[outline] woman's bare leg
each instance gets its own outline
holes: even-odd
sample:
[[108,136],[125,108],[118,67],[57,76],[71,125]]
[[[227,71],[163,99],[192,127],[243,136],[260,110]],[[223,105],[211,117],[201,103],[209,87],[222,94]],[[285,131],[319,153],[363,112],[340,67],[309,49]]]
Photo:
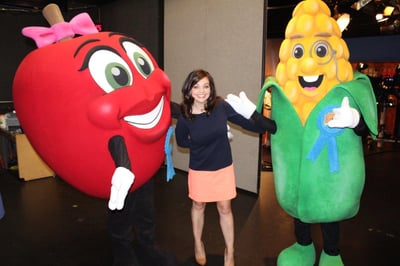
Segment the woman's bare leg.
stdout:
[[195,256],[197,263],[201,265],[205,265],[206,261],[206,255],[203,242],[202,241],[202,235],[204,224],[204,215],[205,211],[206,203],[193,201],[192,204],[191,215],[192,223],[192,227],[194,240],[194,244]]
[[234,223],[233,214],[231,208],[231,200],[224,200],[226,201],[221,201],[217,202],[217,208],[219,213],[220,219],[220,224],[224,238],[226,247],[225,254],[225,260],[224,265],[227,266],[233,266],[234,264]]

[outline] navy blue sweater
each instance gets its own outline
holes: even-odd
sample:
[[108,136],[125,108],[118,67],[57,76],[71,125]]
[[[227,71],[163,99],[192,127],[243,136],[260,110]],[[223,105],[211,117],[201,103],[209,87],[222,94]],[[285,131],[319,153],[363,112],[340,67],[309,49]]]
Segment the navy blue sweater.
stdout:
[[193,121],[184,118],[182,114],[179,116],[176,127],[175,132],[176,139],[178,146],[190,149],[190,155],[189,168],[195,170],[214,171],[228,166],[232,164],[232,158],[231,149],[227,133],[227,122],[229,121],[242,127],[247,130],[262,134],[265,133],[265,128],[257,124],[251,119],[246,119],[236,112],[229,104],[222,100],[219,100],[214,109],[210,115],[204,113],[196,115]]

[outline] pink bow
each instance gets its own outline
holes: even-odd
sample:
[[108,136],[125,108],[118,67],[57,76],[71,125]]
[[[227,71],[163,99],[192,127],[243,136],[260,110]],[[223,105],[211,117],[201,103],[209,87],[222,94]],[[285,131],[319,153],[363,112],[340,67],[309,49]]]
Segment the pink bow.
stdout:
[[32,38],[36,43],[39,48],[59,41],[64,38],[71,37],[71,38],[75,36],[75,34],[84,35],[88,34],[97,33],[98,31],[96,27],[90,17],[87,13],[81,13],[72,18],[70,22],[62,22],[54,24],[50,28],[37,26],[26,27],[22,29],[22,34],[27,37]]

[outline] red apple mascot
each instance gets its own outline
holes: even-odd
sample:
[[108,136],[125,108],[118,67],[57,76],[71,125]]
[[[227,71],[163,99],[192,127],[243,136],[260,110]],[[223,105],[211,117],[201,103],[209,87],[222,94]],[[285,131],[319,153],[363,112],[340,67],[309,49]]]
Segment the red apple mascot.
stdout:
[[137,259],[131,247],[130,229],[133,225],[136,229],[142,261],[148,259],[153,261],[141,263],[148,265],[165,265],[158,263],[165,258],[161,251],[154,249],[153,194],[149,181],[164,162],[167,132],[171,124],[170,95],[170,82],[166,74],[161,70],[148,50],[131,37],[112,32],[99,32],[88,15],[84,13],[78,15],[69,22],[65,22],[57,5],[50,4],[42,10],[51,27],[28,27],[23,29],[23,35],[34,39],[38,47],[24,58],[17,70],[13,86],[13,97],[17,114],[23,129],[34,148],[53,170],[64,180],[80,191],[92,196],[109,199],[108,205],[110,210],[109,228],[113,243],[115,265],[133,263]]

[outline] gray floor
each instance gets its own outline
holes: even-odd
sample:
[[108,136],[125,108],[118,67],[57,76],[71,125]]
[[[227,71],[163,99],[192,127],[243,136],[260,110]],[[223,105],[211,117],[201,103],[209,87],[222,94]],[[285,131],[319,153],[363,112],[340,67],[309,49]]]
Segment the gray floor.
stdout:
[[[11,266],[37,266],[111,265],[111,251],[106,229],[107,209],[107,201],[90,197],[74,189],[57,177],[44,178],[27,182],[19,180],[16,173],[2,170],[0,177],[0,191],[6,211],[4,218],[0,222],[0,265]],[[341,254],[346,266],[375,265],[381,266],[400,265],[400,228],[399,215],[400,189],[399,159],[400,144],[385,143],[384,148],[378,149],[373,144],[371,149],[366,149],[366,159],[367,179],[359,214],[354,218],[341,223]],[[239,190],[238,197],[232,202],[235,219],[236,247],[236,266],[257,266],[276,265],[276,257],[281,250],[294,242],[292,219],[282,211],[276,201],[273,180],[273,172],[264,171],[261,176],[261,187],[259,196]],[[171,182],[166,183],[164,179],[165,169],[161,168],[155,179],[157,218],[157,234],[159,245],[175,253],[180,265],[194,265],[190,213],[191,201],[187,198],[186,173],[179,171]],[[208,265],[222,265],[224,246],[215,204],[208,204],[206,212],[206,222],[204,230],[204,240],[207,253]],[[312,230],[317,249],[321,250],[321,238],[318,224]]]

